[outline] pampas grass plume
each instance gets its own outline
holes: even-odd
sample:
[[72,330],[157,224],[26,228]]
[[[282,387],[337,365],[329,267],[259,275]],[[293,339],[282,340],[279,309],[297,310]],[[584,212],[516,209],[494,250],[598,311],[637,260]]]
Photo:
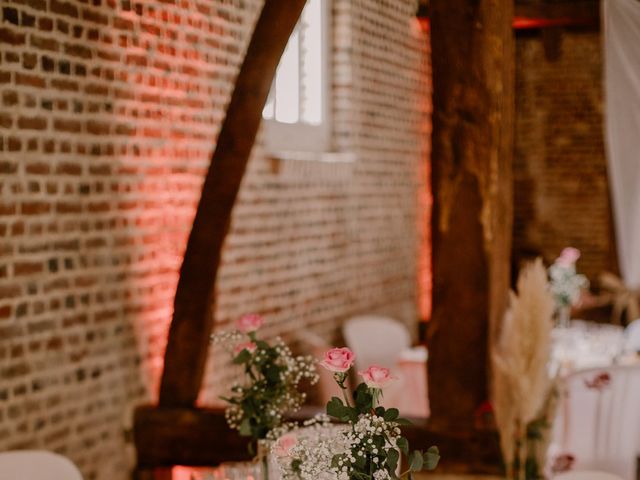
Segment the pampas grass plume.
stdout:
[[527,424],[534,420],[544,405],[550,386],[550,381],[547,368],[550,355],[552,320],[554,305],[547,278],[547,273],[540,258],[521,269],[517,283],[517,294],[510,291],[510,306],[504,317],[497,343],[492,351],[492,362],[494,367],[493,398],[496,421],[500,434],[502,451],[506,462],[509,466],[516,455],[517,443],[524,441]]

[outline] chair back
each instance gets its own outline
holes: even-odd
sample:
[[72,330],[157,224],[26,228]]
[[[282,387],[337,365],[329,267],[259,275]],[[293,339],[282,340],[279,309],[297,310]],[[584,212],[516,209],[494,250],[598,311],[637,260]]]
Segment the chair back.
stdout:
[[640,451],[640,375],[640,364],[631,366],[615,366],[604,369],[592,369],[574,373],[565,379],[564,397],[559,408],[555,436],[561,437],[553,439],[561,449],[575,458],[574,471],[591,470],[607,472],[620,476],[625,480],[635,480],[637,458]]
[[60,455],[51,452],[38,450],[18,450],[0,453],[0,480],[82,480],[82,476],[76,466],[68,459]]
[[625,350],[629,351],[633,351],[640,352],[640,319],[636,319],[627,326],[624,333],[625,337]]
[[395,368],[400,354],[411,346],[411,337],[406,325],[387,317],[377,316],[357,316],[347,321],[343,328],[343,334],[347,345],[355,354],[355,364],[358,372],[373,364],[389,368]]

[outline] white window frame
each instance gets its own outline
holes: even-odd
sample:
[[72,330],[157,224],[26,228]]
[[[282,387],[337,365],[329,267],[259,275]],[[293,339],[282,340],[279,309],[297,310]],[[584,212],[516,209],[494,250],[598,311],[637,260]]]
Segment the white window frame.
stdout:
[[263,119],[264,127],[264,144],[268,153],[276,155],[280,152],[311,152],[320,153],[329,151],[331,146],[331,76],[330,72],[332,47],[331,42],[331,0],[321,0],[322,17],[321,28],[321,48],[322,62],[321,66],[322,120],[319,125],[312,125],[299,121],[295,123],[285,123],[279,122],[274,119]]

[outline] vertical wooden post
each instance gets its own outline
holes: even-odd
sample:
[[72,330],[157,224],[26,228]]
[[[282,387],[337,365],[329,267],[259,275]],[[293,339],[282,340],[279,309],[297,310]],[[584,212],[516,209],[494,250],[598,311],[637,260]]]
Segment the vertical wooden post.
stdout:
[[466,427],[472,424],[474,411],[488,396],[488,344],[493,327],[504,313],[508,296],[512,221],[512,161],[514,89],[514,48],[512,28],[513,2],[504,0],[431,0],[431,36],[433,87],[432,185],[434,194],[433,231],[433,312],[429,336],[430,359],[429,374],[433,425]]

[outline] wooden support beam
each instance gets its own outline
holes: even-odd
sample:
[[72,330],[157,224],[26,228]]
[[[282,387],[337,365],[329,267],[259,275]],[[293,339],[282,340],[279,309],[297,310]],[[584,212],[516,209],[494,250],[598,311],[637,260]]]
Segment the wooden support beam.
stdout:
[[551,20],[555,20],[564,19],[569,20],[594,21],[598,22],[600,14],[600,4],[599,0],[570,0],[550,2],[546,1],[526,2],[516,2],[515,7],[515,17],[532,18]]
[[[515,30],[529,30],[559,27],[573,27],[599,29],[600,25],[600,0],[571,0],[549,2],[544,0],[538,1],[521,2],[516,0],[514,16],[512,24]],[[427,20],[430,16],[430,7],[427,1],[420,1],[416,16]]]
[[512,167],[514,100],[514,44],[512,27],[513,3],[501,0],[431,0],[431,39],[433,88],[432,178],[434,201],[432,233],[433,241],[433,311],[429,335],[429,357],[430,399],[433,428],[468,430],[473,425],[475,411],[488,397],[489,374],[488,363],[488,344],[492,329],[504,313],[508,296],[513,207],[512,202]]
[[201,466],[213,466],[226,461],[241,461],[250,459],[247,448],[247,439],[241,437],[228,427],[222,409],[188,408],[167,408],[152,406],[143,406],[136,410],[134,420],[134,440],[138,453],[138,469],[169,467],[176,465]]
[[174,305],[174,313],[170,329],[160,390],[159,402],[161,406],[191,406],[195,404],[201,385],[213,322],[215,280],[220,261],[223,244],[228,231],[233,207],[261,120],[261,114],[281,55],[304,6],[306,0],[266,0],[252,37],[233,92],[206,177],[182,264]]
[[[140,454],[138,458],[138,471],[146,471],[175,465],[200,466],[214,466],[226,461],[238,461],[249,460],[245,440],[227,428],[223,410],[219,409],[189,408],[161,408],[144,406],[137,409],[135,413],[135,430],[134,440]],[[500,455],[497,432],[493,431],[457,431],[439,432],[431,429],[428,421],[415,419],[413,425],[403,427],[403,435],[409,439],[414,448],[425,449],[432,445],[438,445],[442,455],[442,461],[439,467],[439,472],[452,471],[459,473],[470,472],[488,474],[500,474]],[[290,419],[297,420],[311,418],[321,410],[315,409],[306,409]]]

